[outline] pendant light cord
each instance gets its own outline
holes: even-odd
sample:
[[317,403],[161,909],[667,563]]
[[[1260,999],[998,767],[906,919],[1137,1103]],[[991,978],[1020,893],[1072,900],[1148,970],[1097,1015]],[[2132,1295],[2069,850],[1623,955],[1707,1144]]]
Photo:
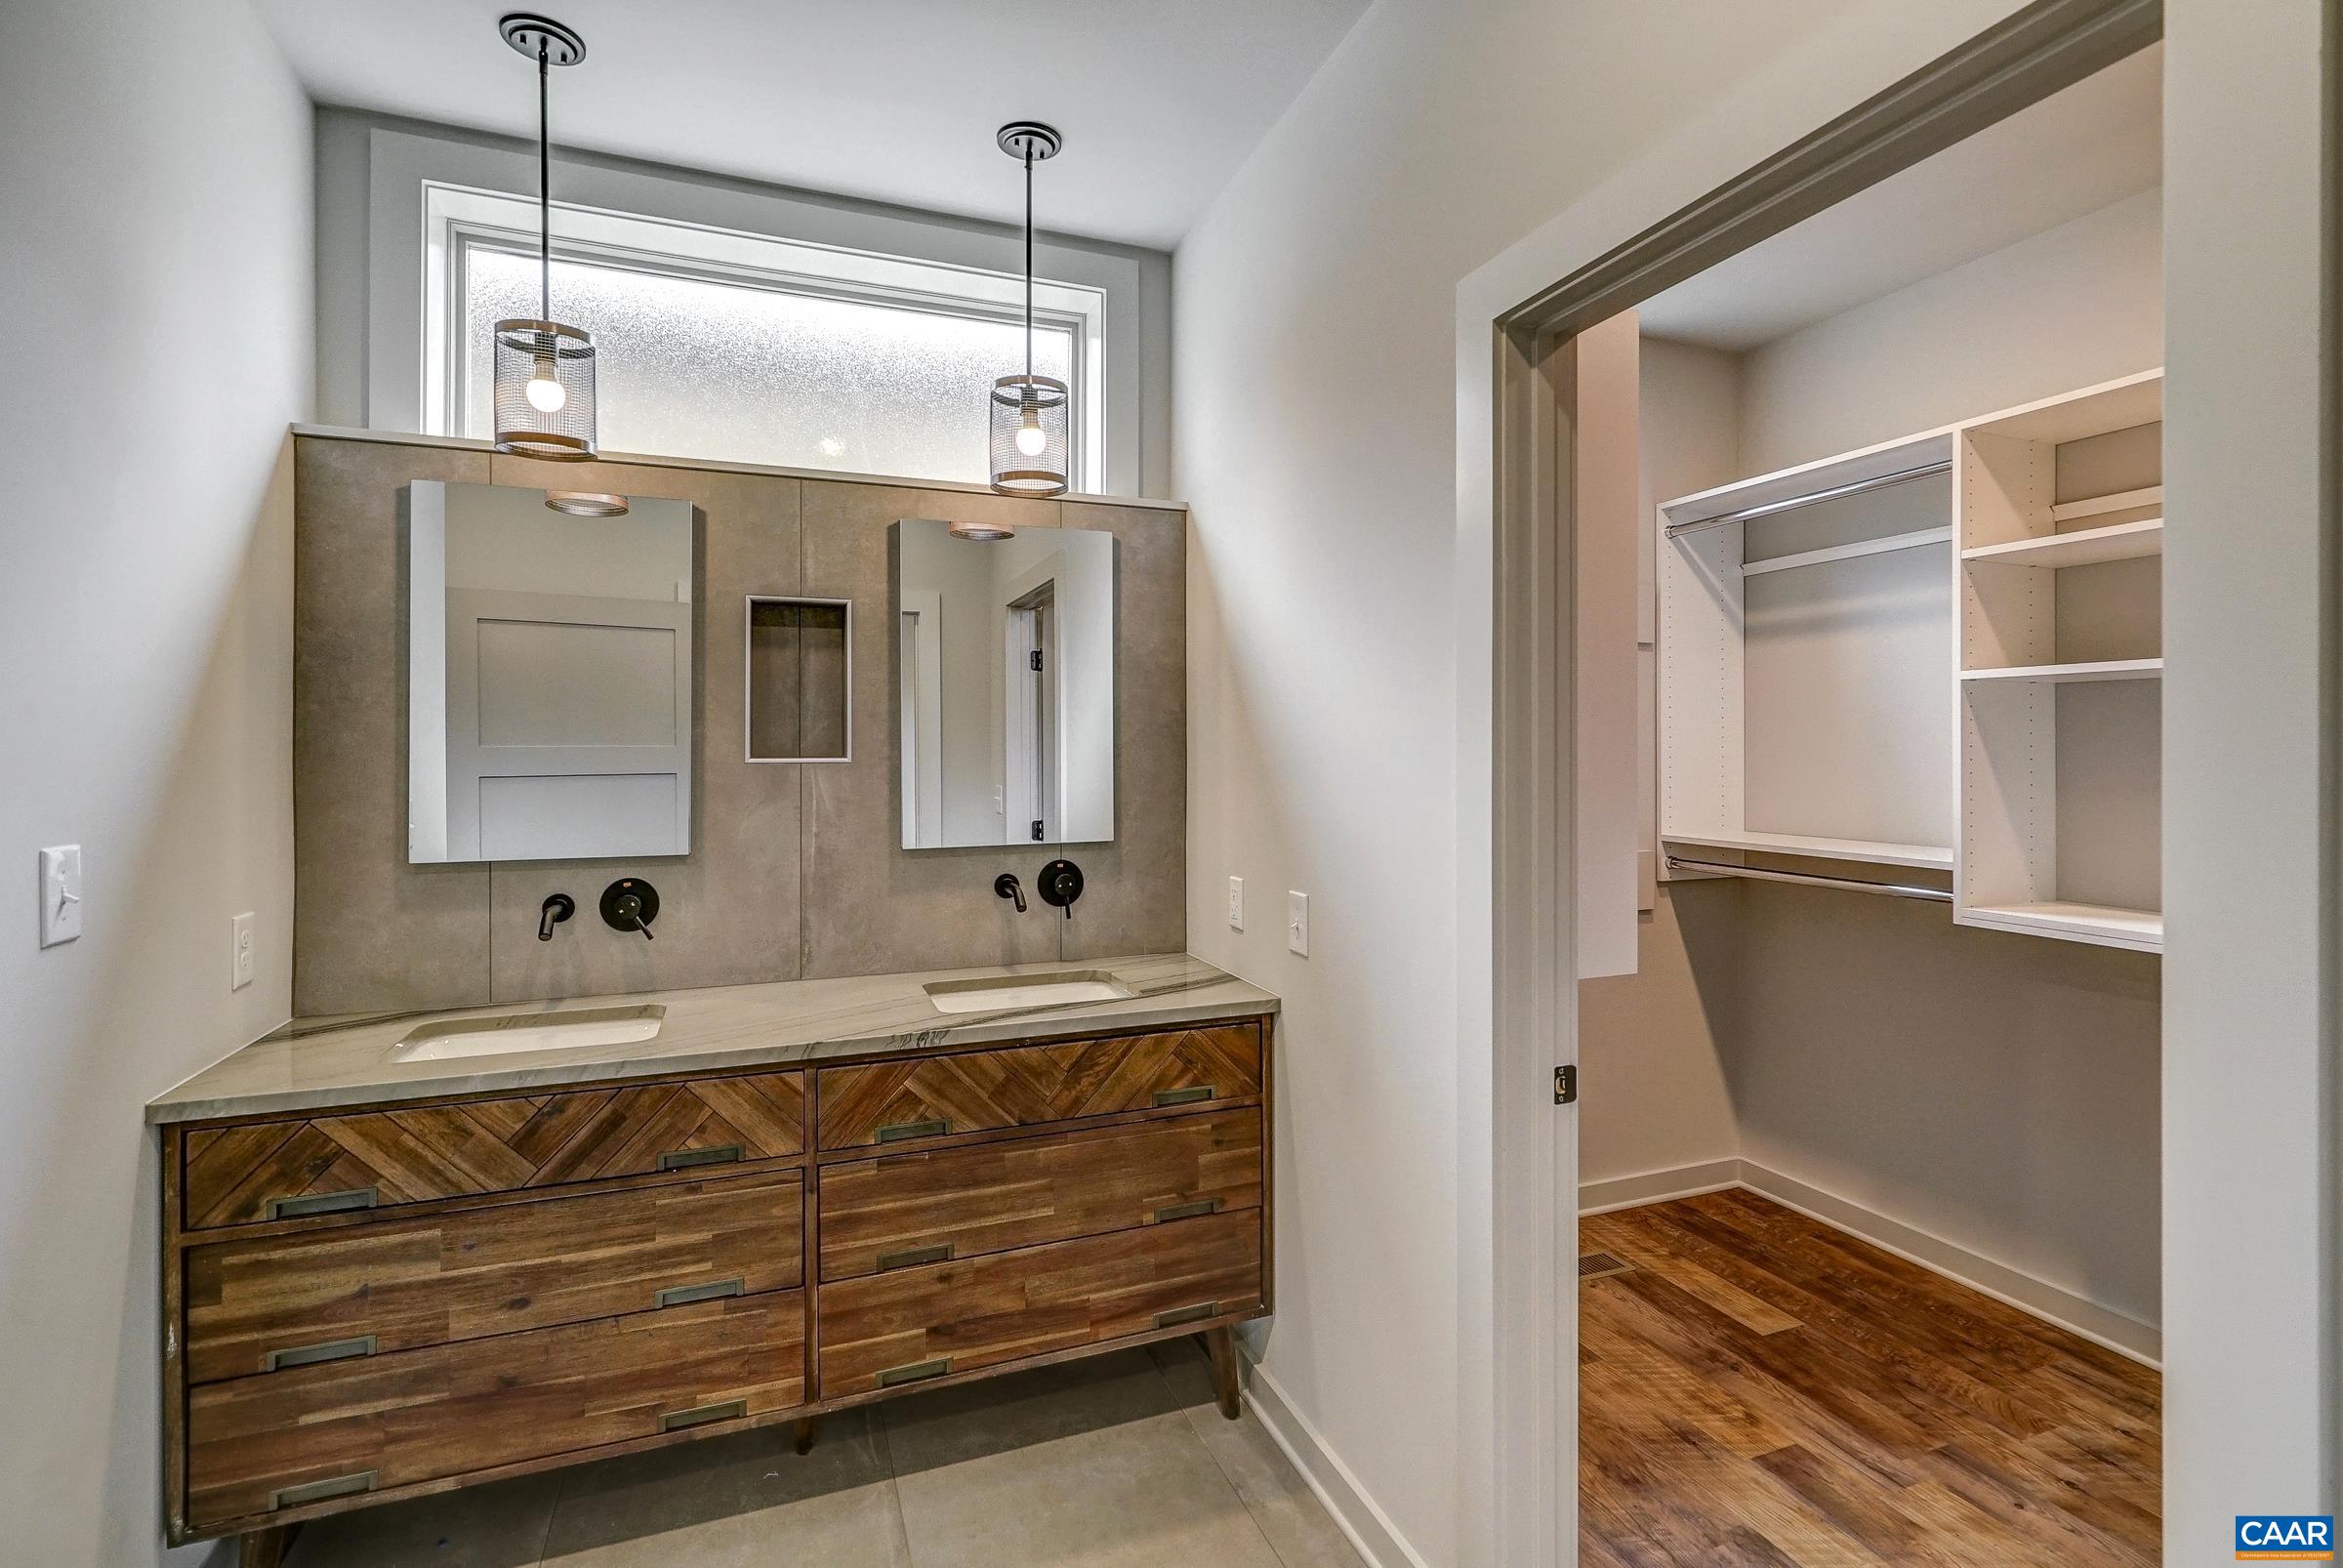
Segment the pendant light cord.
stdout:
[[550,143],[548,98],[550,67],[548,44],[541,38],[538,53],[540,84],[540,195],[541,217],[541,321],[550,321]]
[[1027,397],[1032,395],[1031,381],[1033,374],[1033,298],[1034,286],[1033,154],[1030,142],[1026,145],[1023,159],[1025,175],[1025,320]]

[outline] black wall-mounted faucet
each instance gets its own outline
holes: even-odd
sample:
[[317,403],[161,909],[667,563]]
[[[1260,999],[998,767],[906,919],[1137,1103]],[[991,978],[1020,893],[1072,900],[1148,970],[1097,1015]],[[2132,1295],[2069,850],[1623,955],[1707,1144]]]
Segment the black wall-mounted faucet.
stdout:
[[644,880],[634,878],[622,878],[609,885],[602,893],[599,906],[602,918],[612,928],[625,932],[640,932],[647,940],[653,937],[651,927],[659,912],[659,896],[655,888]]
[[548,895],[541,906],[541,917],[537,934],[540,942],[550,942],[553,938],[555,925],[570,920],[575,912],[575,901],[566,893],[557,892]]
[[1072,905],[1081,897],[1084,887],[1084,876],[1079,866],[1069,860],[1061,858],[1046,863],[1037,881],[1037,889],[1044,902],[1061,910],[1070,921]]
[[1027,901],[1019,879],[1012,873],[1005,873],[998,875],[993,885],[993,889],[998,897],[1013,900],[1017,913],[1024,914],[1028,909]]

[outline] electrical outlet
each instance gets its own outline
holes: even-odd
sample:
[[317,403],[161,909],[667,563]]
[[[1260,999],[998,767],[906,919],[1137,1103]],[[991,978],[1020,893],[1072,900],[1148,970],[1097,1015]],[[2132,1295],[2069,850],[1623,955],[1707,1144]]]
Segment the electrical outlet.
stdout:
[[1227,923],[1233,929],[1244,930],[1243,881],[1242,877],[1232,876],[1228,879],[1227,907]]
[[1287,927],[1288,944],[1291,951],[1298,955],[1307,956],[1309,950],[1308,939],[1308,897],[1306,893],[1290,889]]
[[42,848],[39,852],[39,944],[45,948],[76,940],[83,932],[83,887],[81,847],[77,845]]
[[231,922],[231,990],[244,988],[254,981],[256,965],[255,916],[251,911],[233,916]]

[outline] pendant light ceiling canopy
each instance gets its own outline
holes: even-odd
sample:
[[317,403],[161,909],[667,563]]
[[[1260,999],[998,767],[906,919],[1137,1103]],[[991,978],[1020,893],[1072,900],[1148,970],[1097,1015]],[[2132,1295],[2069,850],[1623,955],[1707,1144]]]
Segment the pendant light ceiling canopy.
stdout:
[[586,55],[582,36],[564,24],[535,14],[514,13],[500,19],[499,33],[514,50],[535,61],[538,68],[540,212],[540,317],[499,320],[494,326],[494,446],[499,451],[555,460],[586,460],[596,456],[596,350],[589,332],[551,318],[550,142],[548,131],[548,89],[551,68],[577,64]]
[[991,485],[999,493],[1043,497],[1061,495],[1069,488],[1069,388],[1065,382],[1036,373],[1033,368],[1033,166],[1057,154],[1063,140],[1053,127],[1035,121],[1015,121],[1002,127],[996,139],[1003,150],[1025,166],[1025,373],[999,378],[991,387],[988,402]]

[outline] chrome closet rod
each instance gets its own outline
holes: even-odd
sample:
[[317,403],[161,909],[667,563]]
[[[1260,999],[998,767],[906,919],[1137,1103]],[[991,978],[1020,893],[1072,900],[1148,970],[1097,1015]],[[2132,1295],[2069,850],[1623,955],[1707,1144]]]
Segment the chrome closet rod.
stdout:
[[1802,495],[1756,505],[1716,516],[1668,524],[1664,531],[1667,537],[1751,519],[1951,472],[1952,465],[1950,459],[1838,485]]
[[1676,856],[1666,855],[1666,864],[1672,870],[1691,870],[1802,885],[1828,887],[1925,901],[1952,902],[1952,894],[1949,889],[1837,878],[1820,874],[1774,870]]

